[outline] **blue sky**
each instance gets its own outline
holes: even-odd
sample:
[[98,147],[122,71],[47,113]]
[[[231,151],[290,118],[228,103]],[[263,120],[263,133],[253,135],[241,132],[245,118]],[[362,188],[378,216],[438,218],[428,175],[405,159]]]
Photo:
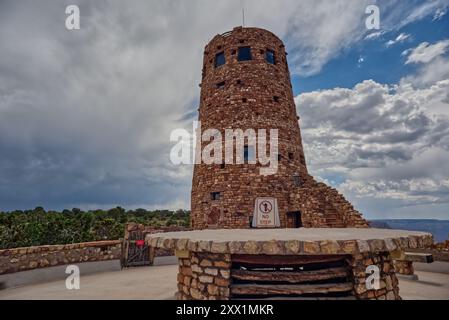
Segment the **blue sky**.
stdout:
[[[191,128],[197,114],[200,89],[203,48],[216,35],[242,24],[241,9],[244,2],[247,26],[262,27],[277,34],[286,44],[309,171],[317,178],[335,186],[368,218],[449,218],[449,55],[449,0],[303,0],[213,0],[136,0],[129,4],[119,0],[66,0],[18,1],[0,1],[0,210],[26,209],[42,206],[48,209],[80,208],[93,209],[120,206],[127,208],[170,209],[189,208],[192,166],[175,166],[169,162],[171,131],[180,128]],[[372,4],[379,6],[381,19],[379,36],[374,38],[365,26],[365,9]],[[80,5],[81,27],[77,32],[65,29],[65,7],[73,4]]]
[[[381,83],[390,84],[398,83],[402,77],[415,71],[417,67],[416,65],[405,65],[406,58],[400,54],[405,50],[415,47],[423,42],[428,42],[432,43],[449,38],[449,18],[445,16],[438,20],[434,20],[434,16],[430,15],[425,18],[405,26],[401,29],[386,33],[381,36],[371,40],[363,40],[346,50],[342,51],[341,55],[327,63],[318,75],[304,76],[297,75],[292,78],[293,86],[295,94],[324,89],[329,89],[337,87],[351,88],[358,83],[366,79],[372,79],[377,82]],[[388,47],[386,45],[387,41],[394,39],[401,34],[411,35],[407,40]],[[363,58],[363,63],[358,62],[360,58]],[[374,29],[371,33],[377,32]]]

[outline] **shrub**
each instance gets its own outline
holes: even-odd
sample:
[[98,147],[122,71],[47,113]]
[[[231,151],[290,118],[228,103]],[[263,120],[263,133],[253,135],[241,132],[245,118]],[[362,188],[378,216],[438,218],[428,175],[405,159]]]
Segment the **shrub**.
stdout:
[[127,211],[119,207],[108,210],[83,211],[77,208],[60,212],[54,211],[45,211],[43,207],[38,207],[33,210],[5,212],[0,212],[0,249],[44,245],[65,244],[104,240],[115,240],[124,236],[125,224],[131,222],[157,227],[177,225],[189,227],[190,221],[190,212],[185,210],[177,210],[176,212],[165,210],[148,211],[144,209],[131,210]]

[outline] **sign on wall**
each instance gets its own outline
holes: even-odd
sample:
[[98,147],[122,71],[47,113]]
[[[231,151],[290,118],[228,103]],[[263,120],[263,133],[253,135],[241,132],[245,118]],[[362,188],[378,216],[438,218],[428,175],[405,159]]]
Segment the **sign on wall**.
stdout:
[[255,228],[271,228],[280,227],[280,221],[279,216],[277,199],[273,198],[257,198],[255,202],[255,207],[253,220],[252,225]]

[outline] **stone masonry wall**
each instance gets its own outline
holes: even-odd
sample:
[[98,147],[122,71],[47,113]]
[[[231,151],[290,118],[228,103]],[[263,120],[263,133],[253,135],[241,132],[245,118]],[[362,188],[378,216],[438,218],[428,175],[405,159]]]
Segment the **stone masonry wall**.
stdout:
[[407,275],[412,276],[414,275],[414,270],[413,263],[412,261],[396,260],[394,261],[394,265],[396,273],[403,275]]
[[187,256],[179,258],[178,289],[175,297],[179,300],[228,300],[230,293],[230,279],[231,257],[229,254],[223,254],[201,253],[189,252]]
[[[267,130],[267,141],[270,129],[278,129],[279,168],[276,174],[265,176],[260,175],[261,164],[224,164],[225,144],[222,144],[222,162],[208,165],[203,163],[194,166],[191,200],[192,212],[191,220],[193,229],[218,228],[249,228],[254,209],[255,199],[262,197],[272,197],[278,200],[281,228],[291,228],[295,226],[294,216],[289,213],[300,211],[302,215],[302,222],[305,227],[368,227],[367,223],[343,196],[334,189],[316,181],[308,173],[303,148],[301,135],[291,82],[285,47],[282,41],[271,32],[257,28],[243,28],[239,27],[227,33],[215,36],[205,48],[199,114],[202,132],[208,129],[217,129],[224,139],[226,129],[256,130],[263,129]],[[252,61],[237,61],[239,47],[251,47]],[[223,52],[226,60],[224,65],[215,68],[216,54]],[[268,63],[266,59],[267,50],[274,52],[275,64]],[[212,199],[213,192],[220,192],[220,199]],[[206,141],[201,143],[202,150],[212,142]],[[233,148],[234,158],[238,155]],[[249,144],[247,140],[242,144]]]
[[121,255],[121,241],[103,241],[96,242],[61,245],[52,245],[0,250],[0,274],[12,273],[40,268],[76,263],[112,260],[120,259]]
[[[354,294],[357,299],[370,300],[400,300],[401,298],[399,294],[398,280],[395,273],[393,262],[390,256],[389,252],[381,252],[379,253],[365,253],[354,256],[351,264],[353,277],[354,289]],[[367,267],[373,265],[378,267],[380,271],[380,288],[376,290],[368,290],[366,284],[366,280],[369,275],[366,272]]]
[[[0,250],[0,274],[12,273],[29,270],[67,264],[97,261],[116,260],[121,259],[122,251],[120,239],[112,241],[105,241],[60,245],[50,245]],[[141,232],[143,240],[147,234],[165,232],[186,231],[190,229],[182,227],[162,227],[156,228],[149,226],[140,225],[135,223],[131,223],[126,225],[125,234],[125,240],[129,238],[131,232]],[[155,257],[170,256],[174,254],[173,250],[157,248],[155,252]]]
[[[178,256],[179,260],[179,269],[177,278],[178,284],[178,291],[176,295],[177,300],[229,300],[231,282],[230,278],[231,260],[231,254],[198,253],[185,251],[186,256]],[[382,252],[380,253],[366,253],[353,256],[350,263],[353,286],[354,284],[353,294],[356,299],[363,300],[400,300],[398,282],[393,263],[388,252]],[[366,284],[366,279],[370,275],[366,273],[367,266],[376,265],[380,269],[379,288],[377,289],[368,290]]]

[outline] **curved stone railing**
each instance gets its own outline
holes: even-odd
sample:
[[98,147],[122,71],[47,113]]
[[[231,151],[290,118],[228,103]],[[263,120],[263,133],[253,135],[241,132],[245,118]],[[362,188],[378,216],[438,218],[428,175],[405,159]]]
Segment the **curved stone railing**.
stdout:
[[243,232],[236,230],[209,230],[152,234],[146,235],[146,240],[149,245],[156,248],[171,249],[180,251],[185,250],[196,252],[202,252],[236,254],[290,255],[295,254],[348,254],[388,252],[402,251],[427,247],[433,244],[433,238],[431,234],[423,232],[382,229],[305,229],[269,229],[247,230]]
[[69,264],[87,262],[113,260],[121,259],[121,249],[122,245],[120,240],[115,241],[103,241],[73,244],[59,245],[50,245],[0,250],[0,275],[5,274],[23,271]]
[[[48,245],[7,249],[0,250],[0,275],[30,270],[57,266],[77,263],[116,260],[121,260],[123,255],[122,248],[122,240],[109,240],[107,241],[102,241],[60,245]],[[189,230],[186,228],[173,226],[167,227],[156,227],[140,225],[135,223],[130,223],[126,225],[124,242],[130,240],[130,235],[134,232],[141,233],[143,241],[146,234],[166,232],[184,231]],[[173,254],[173,250],[158,249],[155,253],[155,257],[168,256]]]

